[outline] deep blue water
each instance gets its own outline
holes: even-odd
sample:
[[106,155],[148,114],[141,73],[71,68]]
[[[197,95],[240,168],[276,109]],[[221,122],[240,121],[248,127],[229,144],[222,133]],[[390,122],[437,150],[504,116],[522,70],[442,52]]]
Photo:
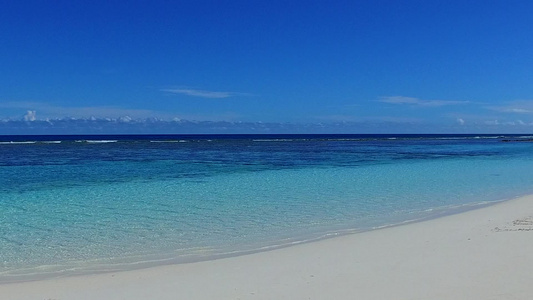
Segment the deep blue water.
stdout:
[[83,273],[212,258],[286,245],[338,233],[357,231],[450,213],[481,204],[533,193],[533,143],[530,136],[510,135],[204,135],[175,136],[171,135],[129,136],[0,136],[0,281]]

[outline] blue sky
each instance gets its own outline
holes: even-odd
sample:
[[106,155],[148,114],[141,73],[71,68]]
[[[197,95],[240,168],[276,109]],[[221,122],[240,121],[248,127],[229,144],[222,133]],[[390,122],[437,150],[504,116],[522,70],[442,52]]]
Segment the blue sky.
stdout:
[[[299,132],[389,133],[524,133],[533,131],[533,27],[528,19],[533,11],[533,1],[370,1],[201,1],[42,1],[2,1],[0,15],[0,133],[44,133],[36,129],[44,123],[52,130],[56,121],[70,121],[92,133],[96,123],[110,122],[105,131],[134,131],[142,125],[142,132],[150,132],[150,124],[161,122],[168,133],[176,131],[185,120],[203,124],[202,130],[209,132],[208,123],[218,126],[217,133],[238,123],[238,132],[256,132],[257,124],[274,132],[283,132],[279,124],[285,124],[284,130]],[[68,126],[56,132],[68,133]],[[131,124],[127,130],[121,123]]]

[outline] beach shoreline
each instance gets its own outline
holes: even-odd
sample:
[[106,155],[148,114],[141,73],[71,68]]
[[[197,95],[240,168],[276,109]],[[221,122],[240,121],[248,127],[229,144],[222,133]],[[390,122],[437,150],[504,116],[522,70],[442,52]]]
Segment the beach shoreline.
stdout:
[[358,234],[369,231],[379,230],[421,222],[478,209],[514,199],[518,197],[508,199],[478,202],[452,206],[432,208],[423,212],[413,212],[413,217],[409,219],[403,219],[399,221],[380,225],[355,228],[340,228],[292,237],[256,247],[236,248],[226,252],[217,252],[207,255],[176,255],[175,253],[163,255],[155,255],[143,257],[124,257],[120,259],[124,263],[117,263],[97,261],[89,261],[79,264],[52,266],[41,266],[29,269],[23,269],[16,272],[6,272],[0,276],[0,285],[14,283],[48,280],[59,278],[98,275],[109,273],[125,272],[170,265],[185,264],[202,262],[248,255],[291,247],[302,244],[313,243],[327,239],[336,238],[346,235]]
[[263,252],[199,262],[173,265],[166,265],[137,270],[65,277],[45,280],[0,284],[0,295],[6,299],[265,299],[407,299],[526,299],[533,293],[528,277],[533,266],[533,238],[533,194],[473,210],[429,220],[329,238]]

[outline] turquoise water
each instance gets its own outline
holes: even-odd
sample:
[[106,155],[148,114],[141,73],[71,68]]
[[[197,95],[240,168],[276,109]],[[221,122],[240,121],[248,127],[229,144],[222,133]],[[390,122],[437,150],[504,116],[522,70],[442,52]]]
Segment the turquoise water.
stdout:
[[0,282],[143,267],[156,264],[185,262],[263,250],[348,232],[355,232],[449,213],[533,192],[533,143],[527,142],[530,137],[466,136],[128,136],[89,137],[57,136],[53,137],[0,137]]

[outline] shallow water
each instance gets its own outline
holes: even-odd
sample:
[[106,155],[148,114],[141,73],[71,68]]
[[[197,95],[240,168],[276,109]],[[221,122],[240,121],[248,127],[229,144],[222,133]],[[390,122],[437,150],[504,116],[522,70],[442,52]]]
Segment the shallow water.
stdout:
[[466,136],[352,136],[317,136],[106,136],[0,137],[0,281],[18,280],[137,267],[158,263],[191,261],[285,245],[347,231],[358,231],[443,214],[466,207],[533,193],[533,142],[502,142],[508,139],[525,141],[530,137]]

